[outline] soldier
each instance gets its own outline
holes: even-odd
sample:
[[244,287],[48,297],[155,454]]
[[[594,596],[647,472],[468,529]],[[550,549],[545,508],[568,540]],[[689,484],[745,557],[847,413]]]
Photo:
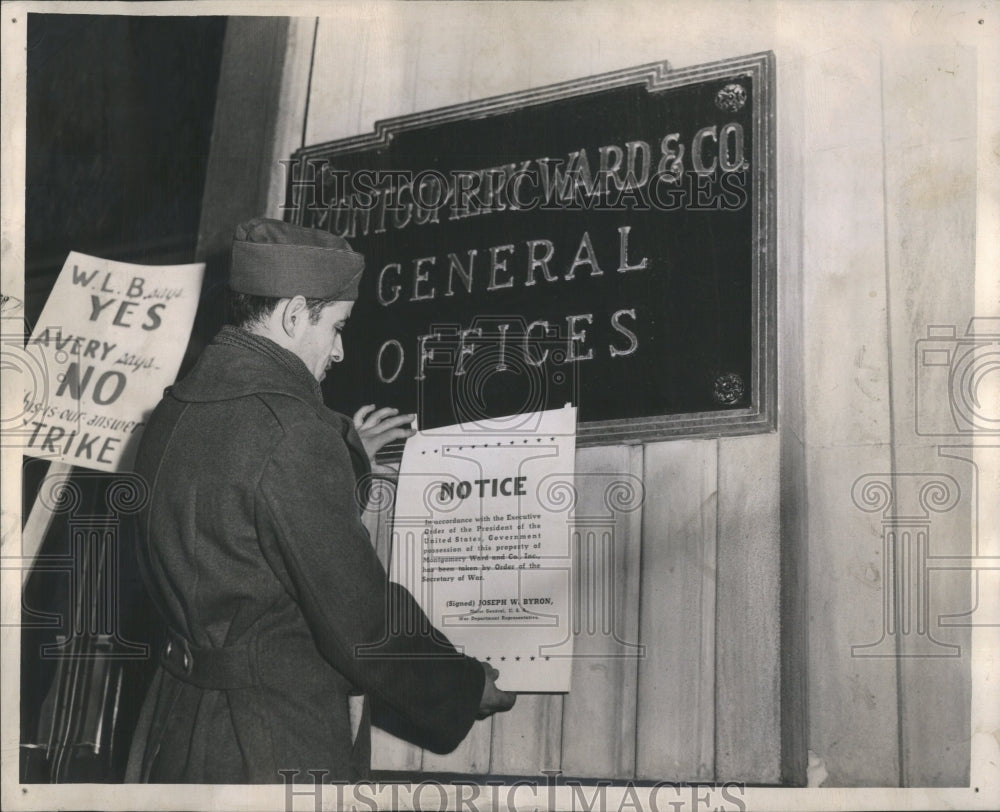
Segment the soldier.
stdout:
[[135,465],[152,492],[141,518],[140,567],[152,598],[168,627],[167,642],[133,739],[127,781],[270,784],[283,780],[278,770],[298,770],[298,781],[313,781],[307,770],[325,770],[324,780],[358,780],[369,774],[371,713],[380,713],[429,749],[448,753],[464,739],[475,719],[512,707],[515,697],[496,688],[496,670],[458,652],[432,625],[405,588],[389,583],[361,520],[355,485],[369,472],[376,451],[391,440],[412,435],[411,416],[365,406],[353,420],[325,407],[319,385],[330,365],[344,356],[341,332],[356,299],[364,262],[344,240],[327,233],[260,218],[236,227],[230,267],[231,323],[221,330],[186,377],[168,390],[147,424]]

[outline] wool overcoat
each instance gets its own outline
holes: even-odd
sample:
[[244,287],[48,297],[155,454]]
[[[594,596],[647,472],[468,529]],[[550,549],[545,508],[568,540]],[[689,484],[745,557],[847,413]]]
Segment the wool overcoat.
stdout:
[[350,418],[325,408],[318,385],[299,358],[267,339],[226,326],[206,349],[189,375],[169,389],[148,422],[138,450],[136,468],[150,486],[150,500],[140,517],[143,529],[138,554],[143,578],[169,629],[169,638],[133,738],[127,781],[269,784],[285,780],[279,770],[308,782],[307,770],[323,770],[322,780],[358,780],[369,772],[369,705],[353,741],[348,696],[364,693],[374,709],[421,739],[420,744],[445,753],[462,741],[476,718],[485,680],[480,662],[460,654],[431,625],[410,594],[387,579],[360,518],[356,482],[369,471],[367,458]]

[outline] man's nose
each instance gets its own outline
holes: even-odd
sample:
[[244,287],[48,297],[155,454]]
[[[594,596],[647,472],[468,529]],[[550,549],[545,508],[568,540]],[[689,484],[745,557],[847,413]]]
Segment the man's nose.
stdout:
[[338,334],[335,339],[333,349],[331,355],[333,361],[338,363],[342,361],[344,357],[344,350],[341,336]]

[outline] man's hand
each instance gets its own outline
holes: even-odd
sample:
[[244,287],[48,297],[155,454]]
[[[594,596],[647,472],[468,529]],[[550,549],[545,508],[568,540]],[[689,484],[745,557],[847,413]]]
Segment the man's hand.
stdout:
[[507,711],[515,704],[516,694],[500,690],[496,686],[496,680],[499,676],[499,672],[486,663],[481,661],[486,676],[482,698],[480,704],[478,718],[482,720],[497,712]]
[[392,441],[413,436],[417,432],[409,425],[415,420],[415,415],[411,414],[398,415],[398,409],[387,407],[376,409],[373,403],[360,408],[353,416],[353,422],[374,469],[376,454],[383,446]]

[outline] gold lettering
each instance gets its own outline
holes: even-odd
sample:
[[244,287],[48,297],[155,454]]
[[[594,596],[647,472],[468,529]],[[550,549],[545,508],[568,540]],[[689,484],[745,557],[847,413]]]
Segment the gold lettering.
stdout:
[[426,263],[433,266],[436,257],[425,257],[414,260],[414,270],[413,293],[411,297],[411,301],[416,301],[434,299],[437,290],[433,287],[426,293],[421,293],[420,290],[421,283],[429,281],[429,272],[421,272],[421,266]]
[[399,284],[394,284],[390,289],[392,293],[392,298],[390,299],[385,296],[384,278],[386,274],[390,269],[394,269],[397,273],[401,273],[401,267],[399,263],[390,263],[383,267],[379,273],[378,279],[377,296],[380,303],[384,306],[388,306],[398,299],[401,288]]
[[477,254],[477,249],[470,249],[468,252],[468,270],[465,269],[458,258],[453,252],[448,254],[449,261],[448,286],[445,295],[450,296],[454,295],[452,283],[454,271],[457,271],[462,282],[467,292],[471,294],[472,288],[472,278],[474,267],[474,261]]
[[700,175],[711,174],[716,169],[716,158],[712,157],[710,165],[704,165],[703,141],[710,136],[712,140],[718,142],[715,125],[700,129],[695,135],[692,141],[692,163],[696,173]]
[[628,261],[628,240],[631,226],[622,226],[618,228],[620,240],[620,253],[619,251],[620,263],[617,270],[621,273],[634,270],[644,270],[648,265],[648,257],[643,257],[639,263],[631,266]]
[[[541,269],[546,281],[551,282],[557,281],[557,277],[549,272],[548,263],[552,257],[554,252],[554,246],[552,242],[548,240],[540,239],[542,240],[529,240],[527,244],[529,259],[529,264],[525,284],[525,286],[531,286],[536,284],[535,275],[535,269]],[[541,257],[536,257],[536,248],[542,245],[545,249],[545,254]]]
[[549,349],[545,349],[541,356],[537,362],[532,360],[529,350],[529,343],[532,331],[538,326],[542,326],[544,331],[543,339],[548,333],[550,324],[546,321],[540,320],[532,322],[527,328],[524,337],[524,353],[526,361],[535,366],[541,366],[545,361],[549,353]]
[[466,338],[473,335],[477,337],[482,337],[482,332],[481,328],[473,328],[460,331],[460,336],[459,351],[456,366],[455,376],[460,376],[466,374],[464,366],[464,357],[467,355],[472,355],[476,348],[476,344],[466,345]]
[[611,319],[611,324],[614,329],[629,340],[629,345],[626,349],[621,350],[612,345],[609,345],[609,352],[611,357],[627,356],[632,354],[637,350],[638,342],[636,334],[621,324],[621,317],[628,314],[634,322],[636,319],[636,313],[634,309],[620,309],[613,313]]
[[571,281],[575,275],[576,268],[581,265],[589,265],[591,269],[591,276],[604,275],[597,262],[593,247],[588,232],[584,231],[583,235],[574,260],[564,278]]
[[589,360],[593,358],[593,349],[589,349],[585,355],[577,355],[575,347],[577,342],[583,343],[586,339],[586,330],[581,330],[577,331],[577,321],[585,321],[589,324],[592,323],[593,314],[581,314],[566,317],[568,331],[567,362],[574,362],[580,360]]
[[497,283],[497,271],[508,273],[507,264],[507,258],[500,258],[499,253],[503,251],[512,253],[515,249],[515,245],[502,245],[489,248],[491,259],[490,281],[487,290],[491,291],[499,289],[512,287],[514,283],[513,277],[508,278],[505,283]]

